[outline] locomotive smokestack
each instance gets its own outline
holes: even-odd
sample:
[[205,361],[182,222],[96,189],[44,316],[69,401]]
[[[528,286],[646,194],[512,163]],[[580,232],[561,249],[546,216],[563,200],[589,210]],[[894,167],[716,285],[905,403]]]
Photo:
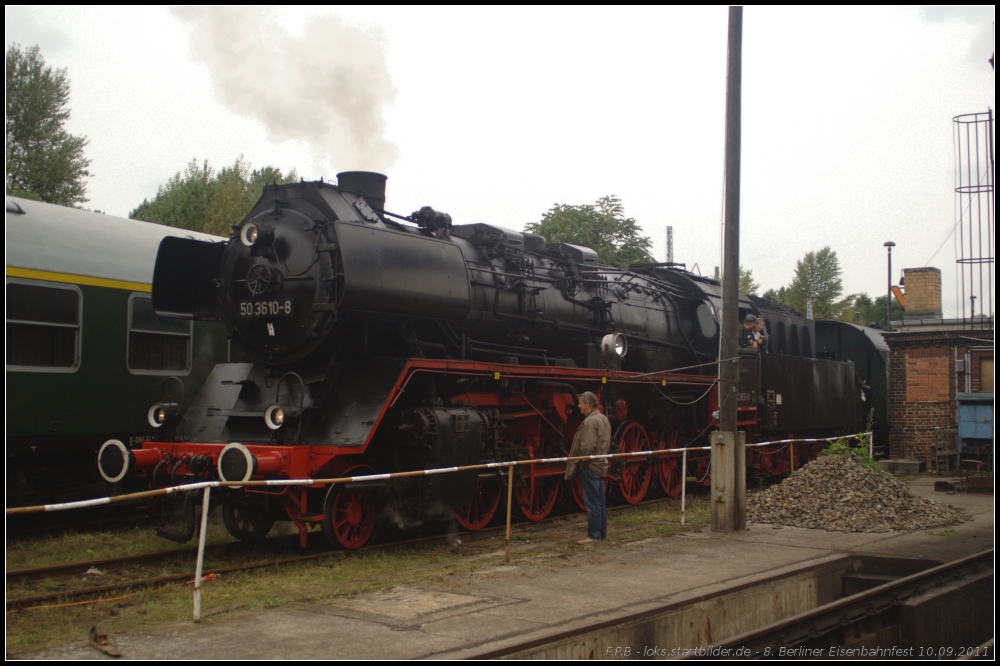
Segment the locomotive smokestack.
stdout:
[[381,173],[362,171],[350,171],[337,174],[338,186],[343,190],[358,194],[364,198],[369,205],[380,215],[384,215],[385,190],[387,177]]

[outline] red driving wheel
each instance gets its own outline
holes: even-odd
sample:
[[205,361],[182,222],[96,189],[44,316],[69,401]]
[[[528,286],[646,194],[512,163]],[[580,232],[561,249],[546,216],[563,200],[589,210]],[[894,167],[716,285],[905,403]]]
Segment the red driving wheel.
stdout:
[[[676,497],[681,494],[683,481],[681,477],[682,467],[681,452],[674,455],[665,455],[657,456],[654,466],[660,484],[665,494],[669,497]],[[680,448],[685,444],[683,431],[679,429],[670,429],[661,433],[657,439],[656,450],[664,450]]]
[[[624,501],[630,504],[636,504],[642,501],[648,491],[652,478],[652,470],[646,456],[631,457],[626,457],[619,459],[622,466],[618,475],[619,479],[617,489],[618,493]],[[618,453],[632,453],[646,451],[650,451],[649,439],[646,430],[640,423],[633,421],[623,425],[618,435]]]
[[488,525],[495,515],[502,499],[504,485],[498,475],[493,475],[485,478],[481,476],[478,480],[476,493],[469,505],[455,513],[456,520],[463,528],[472,531],[477,531]]
[[[366,543],[374,529],[376,513],[375,501],[372,492],[342,492],[342,487],[335,485],[329,487],[324,503],[323,524],[324,533],[331,545],[350,550],[358,549]],[[366,468],[355,468],[349,471],[343,476],[356,476],[373,472]]]
[[529,471],[525,468],[522,478],[524,483],[523,487],[514,489],[515,498],[523,515],[530,520],[537,521],[544,519],[551,513],[558,499],[561,476],[555,475],[530,477]]

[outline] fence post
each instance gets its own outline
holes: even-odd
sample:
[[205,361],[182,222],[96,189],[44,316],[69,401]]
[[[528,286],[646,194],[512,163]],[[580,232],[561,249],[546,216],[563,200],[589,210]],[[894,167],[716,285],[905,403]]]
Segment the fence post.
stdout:
[[512,503],[513,476],[515,464],[511,463],[508,468],[508,483],[507,502],[506,525],[505,560],[506,565],[510,563],[511,517]]
[[681,525],[685,525],[686,511],[686,489],[687,467],[687,448],[685,448],[682,453],[682,461],[681,484],[682,488],[681,495]]
[[745,431],[727,432],[715,431],[711,436],[712,500],[712,531],[726,533],[736,531],[746,531],[746,488]]
[[193,621],[199,624],[201,615],[201,588],[204,552],[206,537],[209,510],[210,486],[206,486],[204,490],[199,540],[194,587],[194,606]]

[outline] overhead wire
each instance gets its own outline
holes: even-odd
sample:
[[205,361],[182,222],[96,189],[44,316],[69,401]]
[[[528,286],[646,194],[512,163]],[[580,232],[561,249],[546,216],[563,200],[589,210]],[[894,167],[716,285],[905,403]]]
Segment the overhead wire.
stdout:
[[[925,263],[922,267],[927,267],[944,245],[953,235],[960,222],[964,220],[964,215],[971,210],[971,199],[965,210],[959,215],[951,229],[937,249]],[[982,178],[978,184],[982,186]],[[960,198],[960,194],[956,192],[956,196]],[[989,174],[984,174],[984,178]]]

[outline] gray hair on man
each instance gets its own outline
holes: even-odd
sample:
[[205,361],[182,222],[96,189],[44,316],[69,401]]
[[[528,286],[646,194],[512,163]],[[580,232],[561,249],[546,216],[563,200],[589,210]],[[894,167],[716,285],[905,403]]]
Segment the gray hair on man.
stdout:
[[596,396],[593,392],[587,391],[579,395],[580,400],[584,402],[593,408],[596,408],[598,405],[598,401]]

